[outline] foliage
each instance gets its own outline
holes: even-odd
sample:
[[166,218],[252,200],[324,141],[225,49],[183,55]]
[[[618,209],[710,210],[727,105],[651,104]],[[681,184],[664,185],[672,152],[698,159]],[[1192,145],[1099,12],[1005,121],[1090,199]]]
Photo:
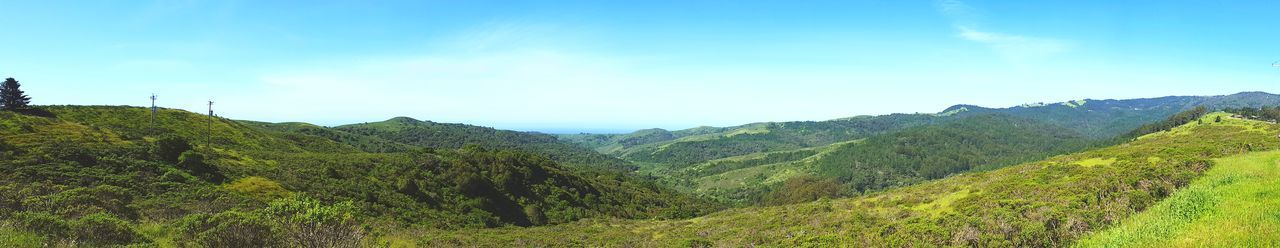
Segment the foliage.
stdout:
[[293,194],[276,182],[259,176],[251,176],[239,179],[225,186],[228,190],[245,194],[260,200],[267,201],[288,197]]
[[1005,115],[981,115],[940,125],[926,126],[888,135],[873,137],[861,142],[840,147],[813,162],[820,175],[838,178],[855,191],[864,192],[946,177],[953,174],[977,170],[987,170],[1043,158],[1049,155],[1080,150],[1089,145],[1089,140],[1069,130],[1028,120]]
[[[45,106],[55,117],[32,116],[0,111],[0,136],[5,148],[0,157],[0,223],[19,223],[17,217],[42,218],[43,222],[67,227],[32,233],[52,242],[90,242],[74,238],[82,231],[108,238],[100,244],[126,244],[192,242],[184,245],[215,246],[275,246],[312,242],[316,245],[351,246],[370,234],[363,223],[386,223],[390,226],[422,226],[448,228],[559,224],[592,217],[645,218],[684,218],[716,211],[720,206],[663,188],[641,178],[589,166],[567,168],[548,158],[524,152],[480,147],[426,149],[370,136],[318,136],[282,129],[268,129],[223,119],[214,119],[212,145],[183,143],[206,136],[205,116],[173,110],[161,110],[155,127],[147,127],[149,113],[143,108],[117,107]],[[372,153],[345,142],[380,141],[406,150],[366,148],[382,152]],[[129,239],[125,229],[149,226],[147,234]],[[301,203],[277,203],[277,199]]]
[[282,230],[276,223],[266,217],[259,214],[236,211],[229,211],[211,215],[199,214],[186,216],[177,224],[177,228],[182,231],[183,239],[197,245],[205,247],[278,247],[283,246]]
[[166,135],[157,139],[152,149],[152,153],[162,161],[170,163],[178,163],[184,153],[191,150],[192,146],[184,139],[178,136],[172,135]]
[[808,202],[824,198],[837,198],[842,195],[844,188],[832,179],[827,179],[809,176],[803,176],[790,178],[778,188],[769,193],[765,198],[764,204],[773,206]]
[[30,102],[30,98],[21,90],[19,82],[13,78],[6,78],[4,82],[0,86],[0,108],[7,110],[18,110],[27,108]]
[[[1195,120],[1199,120],[1207,113],[1207,109],[1203,106],[1197,106],[1197,107],[1176,114],[1163,121],[1144,125],[1120,137],[1123,139],[1130,139],[1152,133],[1171,130],[1176,127]],[[1220,116],[1216,117],[1215,123],[1221,122]]]
[[[689,220],[652,221],[607,219],[589,219],[565,225],[546,227],[427,231],[419,244],[430,246],[491,246],[517,244],[527,246],[584,245],[681,246],[688,240],[708,240],[719,246],[850,246],[883,247],[923,246],[1034,247],[1065,246],[1088,233],[1114,225],[1132,214],[1145,210],[1192,181],[1211,166],[1211,159],[1257,150],[1280,149],[1280,141],[1273,137],[1280,127],[1214,114],[1204,118],[1223,116],[1223,123],[1186,124],[1171,131],[1151,134],[1127,143],[983,172],[969,173],[854,198],[778,206],[735,209]],[[1077,162],[1097,158],[1115,158],[1114,163],[1082,166]]]
[[83,241],[87,244],[94,246],[108,246],[130,244],[141,240],[143,237],[132,228],[127,222],[116,217],[105,213],[98,213],[85,216],[76,221],[71,223],[71,228],[76,238]]
[[1275,150],[1215,159],[1215,165],[1202,177],[1141,213],[1127,218],[1114,227],[1085,237],[1076,245],[1082,247],[1274,247],[1280,244],[1280,206],[1280,197],[1274,194],[1275,185],[1280,185],[1280,152]]
[[634,170],[635,166],[619,159],[596,153],[588,149],[557,140],[554,136],[536,133],[509,131],[462,124],[437,123],[426,121],[420,121],[405,117],[399,117],[381,122],[347,125],[336,127],[336,130],[348,133],[375,137],[386,140],[412,145],[430,148],[456,149],[469,145],[474,145],[489,149],[515,150],[539,155],[569,166],[578,167],[592,167],[625,172]]
[[1247,118],[1252,119],[1273,122],[1280,122],[1280,106],[1270,106],[1272,107],[1250,108],[1252,107],[1234,108],[1229,108],[1224,110],[1224,111],[1236,114],[1237,117]]
[[354,215],[358,211],[352,202],[343,202],[332,205],[326,205],[318,201],[303,197],[296,197],[273,201],[263,212],[281,224],[290,244],[303,247],[358,247],[365,236]]

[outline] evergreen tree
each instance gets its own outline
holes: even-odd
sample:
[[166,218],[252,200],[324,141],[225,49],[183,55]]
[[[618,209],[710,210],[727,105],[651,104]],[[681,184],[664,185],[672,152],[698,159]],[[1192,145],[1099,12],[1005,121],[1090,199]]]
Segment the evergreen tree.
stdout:
[[1,86],[0,84],[0,108],[11,110],[26,108],[30,101],[30,98],[24,94],[24,92],[19,89],[20,85],[14,78],[7,78]]

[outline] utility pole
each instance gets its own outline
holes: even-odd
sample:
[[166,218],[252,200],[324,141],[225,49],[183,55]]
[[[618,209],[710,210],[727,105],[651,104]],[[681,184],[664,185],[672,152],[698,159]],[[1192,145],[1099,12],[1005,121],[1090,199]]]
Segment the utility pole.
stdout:
[[214,101],[210,100],[208,102],[208,106],[209,116],[207,124],[208,128],[207,137],[207,145],[209,149],[212,149],[212,145],[211,141],[212,137],[212,122],[214,117],[214,113],[212,109],[213,102]]
[[153,93],[150,97],[151,101],[151,115],[150,124],[152,129],[156,128],[155,127],[155,121],[157,113],[157,108],[155,104],[155,102],[157,99],[157,95]]

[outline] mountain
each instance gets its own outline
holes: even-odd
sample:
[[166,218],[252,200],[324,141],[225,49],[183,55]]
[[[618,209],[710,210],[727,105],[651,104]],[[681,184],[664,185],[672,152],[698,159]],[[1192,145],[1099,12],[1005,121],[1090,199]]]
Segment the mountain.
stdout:
[[1116,139],[1146,124],[1160,121],[1181,112],[1202,106],[1212,109],[1265,106],[1280,103],[1280,96],[1259,92],[1245,92],[1226,96],[1176,96],[1144,99],[1114,100],[1085,99],[1051,104],[1037,103],[1005,108],[989,108],[971,105],[955,105],[935,114],[899,114],[879,116],[861,116],[816,122],[757,123],[727,128],[697,128],[699,135],[680,136],[681,131],[650,129],[627,134],[609,135],[577,134],[558,137],[641,165],[641,173],[660,178],[668,186],[739,205],[757,202],[788,179],[798,176],[814,176],[836,179],[854,194],[891,187],[897,187],[975,170],[986,170],[1093,147],[1114,144]]
[[685,218],[716,211],[720,206],[669,190],[630,175],[601,170],[568,168],[537,154],[472,145],[457,149],[439,147],[432,149],[349,132],[298,123],[273,124],[213,118],[179,110],[161,109],[152,125],[149,109],[134,107],[78,106],[45,106],[41,117],[0,110],[0,219],[0,239],[14,233],[48,244],[104,246],[153,243],[163,246],[274,246],[269,241],[304,242],[289,237],[319,230],[348,242],[373,225],[445,228],[546,225],[569,222],[583,218]]
[[[1066,246],[1087,235],[1116,226],[1138,213],[1164,204],[1162,199],[1186,202],[1188,198],[1169,198],[1220,165],[1215,159],[1256,151],[1266,151],[1280,148],[1280,125],[1233,118],[1224,113],[1215,113],[1178,127],[1142,136],[1124,144],[1059,156],[984,172],[969,173],[858,197],[779,206],[739,208],[687,220],[643,221],[592,219],[559,226],[516,229],[445,230],[428,231],[420,241],[430,246],[496,246],[507,244],[534,246],[552,246],[571,243],[592,246],[626,244],[636,246],[799,246],[816,247],[839,246],[890,247],[915,246],[1006,246],[1029,247]],[[1173,208],[1179,213],[1198,213],[1208,208]],[[1269,194],[1254,195],[1268,199],[1276,199]],[[1236,180],[1253,180],[1241,175]],[[1272,221],[1270,227],[1280,226]]]
[[1176,113],[1200,106],[1212,109],[1271,106],[1280,105],[1280,96],[1261,92],[1244,92],[1236,94],[1219,96],[1174,96],[1154,98],[1118,100],[1102,100],[1088,99],[1049,104],[1038,103],[999,109],[995,109],[961,105],[949,108],[949,110],[966,109],[968,111],[957,111],[956,116],[992,113],[998,113],[1031,119],[1075,130],[1092,138],[1107,138],[1122,134],[1144,124],[1162,120]]
[[335,130],[383,139],[421,147],[455,149],[470,145],[491,149],[515,150],[544,156],[567,166],[588,167],[619,171],[632,171],[637,168],[628,162],[612,157],[600,154],[573,144],[559,141],[556,137],[546,134],[501,130],[485,127],[461,124],[440,123],[421,121],[406,117],[398,117],[380,122],[346,125],[335,127]]
[[[648,129],[626,134],[576,134],[558,136],[563,140],[572,142],[632,161],[687,164],[751,153],[786,150],[805,147],[815,147],[867,137],[878,134],[899,131],[912,126],[935,124],[974,115],[1003,114],[1033,120],[1074,130],[1090,138],[1103,139],[1122,134],[1144,124],[1162,120],[1174,114],[1198,106],[1216,109],[1280,105],[1280,96],[1263,92],[1242,92],[1237,94],[1217,96],[1175,96],[1140,99],[1114,100],[1083,99],[1057,103],[1035,103],[1006,108],[989,108],[972,105],[955,105],[935,114],[895,114],[879,116],[860,116],[824,121],[756,123],[726,128],[701,127],[685,130],[671,131]],[[713,155],[682,156],[692,149],[711,149]],[[662,158],[666,155],[674,155],[678,158]],[[672,135],[662,135],[663,131]]]

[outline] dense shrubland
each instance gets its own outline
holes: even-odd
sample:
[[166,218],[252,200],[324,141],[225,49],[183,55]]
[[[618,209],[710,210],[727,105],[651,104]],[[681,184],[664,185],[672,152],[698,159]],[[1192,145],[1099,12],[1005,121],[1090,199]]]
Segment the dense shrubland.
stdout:
[[[1280,139],[1274,138],[1280,128],[1266,123],[1231,118],[1225,114],[1213,114],[1168,131],[1152,133],[1127,143],[984,172],[970,173],[854,198],[769,207],[735,209],[689,220],[658,221],[588,220],[562,226],[512,229],[495,229],[431,232],[420,243],[428,245],[474,245],[519,244],[529,246],[564,244],[602,245],[613,244],[672,246],[699,244],[718,246],[776,245],[781,246],[826,246],[841,245],[878,247],[927,246],[1012,246],[1025,247],[1064,246],[1087,234],[1116,224],[1130,215],[1145,210],[1192,181],[1214,165],[1210,159],[1234,154],[1280,148]],[[588,232],[592,235],[557,235]]]
[[405,117],[398,117],[382,122],[368,123],[339,126],[335,130],[421,147],[454,149],[469,145],[474,145],[489,149],[515,150],[539,155],[568,166],[577,167],[588,167],[625,172],[633,171],[636,167],[623,160],[597,153],[591,150],[567,143],[559,142],[555,136],[537,133],[511,131],[461,124],[436,123],[427,121],[420,121]]
[[41,243],[106,245],[144,243],[223,247],[268,246],[345,247],[373,242],[364,238],[408,226],[445,229],[558,224],[590,217],[643,218],[686,218],[716,211],[720,207],[672,191],[628,175],[606,170],[566,168],[547,158],[524,152],[469,145],[459,148],[424,148],[373,137],[330,130],[267,128],[270,124],[244,123],[172,110],[161,110],[154,127],[148,125],[149,111],[139,107],[43,107],[53,117],[33,116],[0,110],[0,190],[0,228]]

